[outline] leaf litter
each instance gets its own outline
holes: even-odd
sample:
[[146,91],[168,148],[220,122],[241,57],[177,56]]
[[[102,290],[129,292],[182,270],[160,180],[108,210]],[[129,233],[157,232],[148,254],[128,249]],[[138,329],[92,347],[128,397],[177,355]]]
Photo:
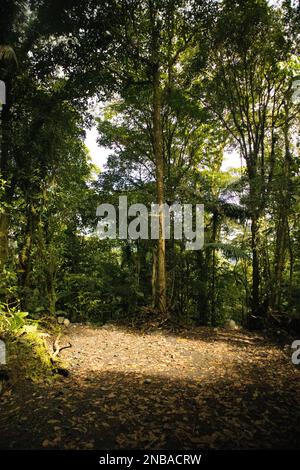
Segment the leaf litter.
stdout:
[[103,327],[73,325],[66,330],[66,341],[71,341],[72,347],[63,351],[62,356],[70,372],[69,377],[59,379],[53,384],[35,384],[25,379],[0,396],[0,448],[26,449],[135,449],[221,449],[300,448],[300,372],[292,364],[289,356],[284,349],[270,342],[261,335],[248,332],[206,328],[176,331],[155,329],[148,331],[114,325]]

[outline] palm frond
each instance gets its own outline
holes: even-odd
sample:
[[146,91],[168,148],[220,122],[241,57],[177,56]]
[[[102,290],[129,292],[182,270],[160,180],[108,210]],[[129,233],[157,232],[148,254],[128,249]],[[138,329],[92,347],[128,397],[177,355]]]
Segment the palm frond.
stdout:
[[227,217],[232,220],[238,220],[242,223],[243,222],[247,219],[247,215],[246,211],[244,207],[238,204],[225,201],[221,200],[223,201],[219,201],[222,213]]
[[222,251],[226,257],[230,258],[241,259],[248,259],[249,255],[243,250],[235,245],[217,242],[213,243],[208,243],[204,245],[204,249],[214,249],[220,251]]

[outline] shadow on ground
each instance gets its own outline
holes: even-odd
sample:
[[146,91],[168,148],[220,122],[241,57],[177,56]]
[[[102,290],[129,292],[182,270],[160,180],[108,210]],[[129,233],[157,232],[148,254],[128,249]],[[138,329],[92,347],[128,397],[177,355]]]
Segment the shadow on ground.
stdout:
[[72,373],[68,379],[61,379],[53,385],[39,386],[29,383],[21,383],[10,393],[5,394],[1,400],[0,423],[0,449],[110,449],[117,448],[130,449],[134,448],[147,449],[269,449],[300,448],[300,432],[299,373],[290,369],[284,374],[283,363],[278,365],[278,358],[269,357],[267,363],[248,362],[244,369],[233,363],[223,376],[207,373],[192,380],[174,379],[167,375],[151,375],[138,372],[111,371],[89,372],[77,375]]

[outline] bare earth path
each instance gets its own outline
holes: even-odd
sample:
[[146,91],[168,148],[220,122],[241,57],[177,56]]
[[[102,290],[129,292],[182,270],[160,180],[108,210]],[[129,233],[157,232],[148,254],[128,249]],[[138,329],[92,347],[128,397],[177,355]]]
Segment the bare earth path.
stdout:
[[262,336],[243,332],[216,331],[208,328],[198,328],[197,332],[173,335],[156,331],[144,334],[112,326],[99,328],[77,325],[73,325],[66,330],[65,342],[70,341],[73,348],[62,351],[62,355],[70,370],[70,377],[58,379],[56,384],[40,386],[29,383],[20,384],[0,399],[0,448],[65,449],[109,449],[113,448],[172,449],[206,448],[217,449],[300,448],[300,371],[291,364],[290,351],[286,352],[268,343]]

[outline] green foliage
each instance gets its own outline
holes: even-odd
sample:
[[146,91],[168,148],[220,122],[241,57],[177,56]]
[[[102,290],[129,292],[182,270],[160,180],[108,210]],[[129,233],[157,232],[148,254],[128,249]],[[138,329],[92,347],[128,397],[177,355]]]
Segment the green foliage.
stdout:
[[[138,301],[136,293],[136,282],[135,278],[126,267],[121,265],[121,250],[117,243],[111,242],[102,242],[95,238],[81,239],[80,244],[76,246],[76,266],[66,265],[64,273],[58,280],[58,309],[63,311],[74,321],[91,321],[103,323],[108,320],[116,318],[134,309]],[[68,254],[72,259],[72,253]]]
[[[39,348],[39,354],[43,355],[42,337],[36,322],[28,319],[62,314],[74,321],[92,321],[103,323],[152,304],[155,293],[156,244],[152,241],[99,241],[92,235],[96,225],[96,207],[101,201],[116,204],[119,195],[128,195],[129,203],[142,202],[148,207],[155,201],[157,172],[153,149],[153,71],[158,67],[165,199],[169,203],[202,203],[205,207],[205,246],[201,252],[186,252],[183,242],[169,240],[166,245],[168,299],[170,312],[188,323],[220,325],[229,317],[245,323],[250,307],[266,318],[273,309],[283,315],[299,315],[300,236],[299,231],[299,151],[294,142],[299,124],[299,108],[291,102],[292,80],[299,77],[297,11],[285,5],[281,8],[272,7],[264,0],[150,2],[156,10],[153,24],[147,2],[102,2],[100,9],[97,0],[66,2],[24,2],[5,2],[6,16],[0,10],[0,79],[7,81],[8,103],[3,109],[0,178],[0,299],[3,304],[21,304],[21,310],[3,308],[1,325],[16,341]],[[95,171],[84,143],[85,128],[97,124],[99,144],[111,150],[107,168],[95,179]],[[244,159],[243,170],[224,171],[222,166],[227,150]],[[90,97],[107,104],[102,114],[94,119],[89,110]],[[153,54],[153,40],[157,34],[157,54]],[[257,304],[253,301],[256,280]]]
[[206,249],[210,249],[222,251],[226,257],[230,258],[234,258],[238,260],[242,258],[249,259],[249,254],[247,253],[239,247],[231,244],[217,242],[215,243],[209,243],[205,244],[204,248]]
[[30,319],[27,312],[22,312],[16,307],[11,307],[2,304],[0,307],[0,337],[5,340],[7,351],[7,365],[10,375],[10,380],[13,382],[18,381],[20,375],[32,381],[36,381],[48,379],[50,380],[53,374],[53,368],[50,358],[50,354],[45,342],[46,334],[41,330],[37,321]]

